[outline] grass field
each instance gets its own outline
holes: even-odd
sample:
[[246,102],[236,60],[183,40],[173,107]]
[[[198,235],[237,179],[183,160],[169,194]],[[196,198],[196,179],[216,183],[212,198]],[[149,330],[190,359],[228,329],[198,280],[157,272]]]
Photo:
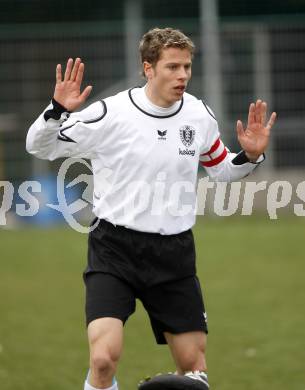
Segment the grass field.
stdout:
[[[194,231],[197,245],[198,272],[204,289],[209,321],[208,360],[211,390],[305,390],[305,257],[304,252],[305,230],[305,219],[294,217],[270,221],[266,218],[243,217],[199,220]],[[0,230],[1,259],[0,300],[0,390],[72,390],[81,389],[87,366],[88,357],[83,312],[84,297],[81,273],[85,266],[86,248],[86,237],[67,228],[48,229],[28,229],[14,231]],[[148,319],[139,303],[136,314],[127,322],[124,351],[118,374],[121,390],[135,390],[138,380],[148,374],[174,370],[173,363],[166,347],[155,345]]]

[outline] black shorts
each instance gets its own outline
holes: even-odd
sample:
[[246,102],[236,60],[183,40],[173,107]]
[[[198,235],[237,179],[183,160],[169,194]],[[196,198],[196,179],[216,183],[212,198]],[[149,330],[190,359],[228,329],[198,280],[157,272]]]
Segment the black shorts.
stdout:
[[203,331],[207,333],[207,327],[205,311],[200,285],[196,276],[195,263],[195,251],[193,235],[191,230],[175,235],[163,235],[152,233],[139,232],[119,226],[115,226],[101,219],[97,228],[89,234],[88,257],[88,265],[84,273],[84,279],[86,286],[86,315],[87,325],[96,318],[111,317],[121,319],[124,323],[135,310],[135,302],[137,297],[141,301],[148,313],[157,343],[162,344],[166,343],[163,332],[169,332],[175,334],[192,331]]

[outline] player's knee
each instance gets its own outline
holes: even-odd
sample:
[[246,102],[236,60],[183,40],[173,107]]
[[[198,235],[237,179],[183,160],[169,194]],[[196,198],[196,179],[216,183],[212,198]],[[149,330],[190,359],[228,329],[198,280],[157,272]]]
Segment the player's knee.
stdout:
[[118,359],[119,358],[109,352],[105,351],[93,351],[90,358],[91,363],[91,367],[94,372],[100,377],[106,377],[114,375]]

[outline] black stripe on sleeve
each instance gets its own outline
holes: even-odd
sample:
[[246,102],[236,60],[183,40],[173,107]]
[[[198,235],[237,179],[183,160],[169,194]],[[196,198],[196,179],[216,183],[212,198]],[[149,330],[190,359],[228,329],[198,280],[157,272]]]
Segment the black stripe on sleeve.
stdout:
[[65,135],[64,132],[69,129],[76,125],[77,123],[81,123],[88,124],[95,123],[103,119],[107,113],[107,108],[106,104],[103,100],[99,101],[102,103],[103,107],[103,113],[99,116],[96,118],[89,120],[83,121],[79,120],[75,121],[72,125],[66,127],[60,130],[57,138],[62,141],[69,142],[73,142],[77,143],[73,139]]
[[203,100],[201,100],[201,101],[206,109],[207,111],[210,115],[211,116],[216,120],[216,118],[212,112]]
[[246,155],[245,151],[243,150],[242,149],[232,160],[232,164],[237,165],[241,165],[247,163],[251,163],[255,165],[258,165],[265,160],[265,154],[263,154],[263,160],[259,162],[254,162],[250,161]]
[[61,114],[65,112],[70,113],[66,108],[59,103],[53,98],[52,97],[52,102],[53,108],[49,110],[48,110],[44,113],[44,117],[45,121],[48,121],[50,119],[59,120],[61,116]]

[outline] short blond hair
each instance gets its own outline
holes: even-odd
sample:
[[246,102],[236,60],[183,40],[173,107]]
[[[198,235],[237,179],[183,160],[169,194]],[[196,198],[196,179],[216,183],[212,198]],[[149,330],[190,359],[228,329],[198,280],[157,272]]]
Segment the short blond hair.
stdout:
[[[156,27],[150,30],[144,34],[141,40],[139,46],[140,57],[142,65],[146,61],[155,66],[160,58],[162,50],[165,49],[175,47],[173,48],[188,49],[193,57],[195,46],[191,39],[187,37],[184,33],[177,29],[169,28],[169,27],[161,29]],[[145,76],[143,69],[142,71],[142,75]]]

